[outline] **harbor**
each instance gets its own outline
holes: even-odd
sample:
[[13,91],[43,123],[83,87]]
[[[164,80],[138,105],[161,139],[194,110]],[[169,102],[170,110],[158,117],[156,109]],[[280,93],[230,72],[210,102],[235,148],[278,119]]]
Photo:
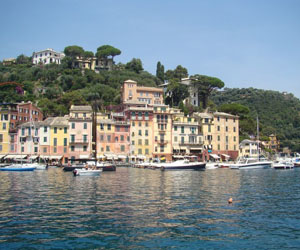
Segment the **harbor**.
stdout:
[[[57,167],[49,167],[46,171],[20,172],[0,172],[0,244],[3,249],[22,249],[26,248],[45,249],[134,249],[159,249],[171,246],[182,249],[230,248],[235,249],[247,248],[284,249],[291,247],[298,248],[300,244],[299,239],[299,221],[297,216],[299,205],[298,181],[300,177],[300,172],[297,168],[292,171],[276,171],[272,169],[259,169],[248,171],[238,171],[226,169],[218,169],[214,171],[157,171],[127,167],[117,167],[116,171],[102,172],[100,176],[82,176],[74,177],[72,173]],[[233,198],[232,205],[227,202],[229,197]],[[276,237],[276,241],[267,240]]]

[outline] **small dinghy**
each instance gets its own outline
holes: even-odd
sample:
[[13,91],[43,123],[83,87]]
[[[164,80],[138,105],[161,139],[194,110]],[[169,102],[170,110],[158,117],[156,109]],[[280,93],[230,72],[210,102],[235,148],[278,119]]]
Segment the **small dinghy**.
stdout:
[[82,168],[84,169],[74,169],[73,172],[74,176],[99,176],[103,170],[101,169],[88,169]]

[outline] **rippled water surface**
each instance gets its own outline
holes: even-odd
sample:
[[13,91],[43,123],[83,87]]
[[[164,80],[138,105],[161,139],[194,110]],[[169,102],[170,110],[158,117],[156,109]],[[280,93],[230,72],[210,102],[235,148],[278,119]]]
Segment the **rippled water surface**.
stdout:
[[[0,249],[158,249],[170,249],[277,249],[300,248],[300,169],[279,171],[275,170],[235,170],[221,169],[201,171],[165,171],[125,168],[118,168],[116,172],[103,172],[100,177],[74,177],[71,172],[64,172],[58,168],[51,168],[47,171],[21,172],[0,172]],[[226,202],[231,195],[235,203],[230,205]]]

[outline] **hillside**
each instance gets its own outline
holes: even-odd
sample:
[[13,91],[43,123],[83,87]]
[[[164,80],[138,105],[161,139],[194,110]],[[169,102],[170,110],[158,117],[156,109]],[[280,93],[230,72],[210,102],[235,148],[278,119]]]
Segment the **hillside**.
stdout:
[[250,115],[254,120],[258,114],[260,125],[261,134],[267,136],[273,133],[277,135],[281,141],[282,146],[287,146],[296,151],[300,151],[300,100],[293,96],[292,94],[282,93],[275,91],[256,89],[253,88],[233,89],[226,88],[222,91],[217,91],[212,94],[211,99],[217,106],[227,103],[238,103],[247,106],[250,110]]

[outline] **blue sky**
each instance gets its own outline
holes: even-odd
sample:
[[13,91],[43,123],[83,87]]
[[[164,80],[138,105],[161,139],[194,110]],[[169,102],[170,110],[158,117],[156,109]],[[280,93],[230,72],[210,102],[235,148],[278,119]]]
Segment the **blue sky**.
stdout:
[[21,54],[31,56],[32,52],[50,48],[61,52],[67,45],[80,45],[86,50],[95,52],[99,46],[107,44],[119,48],[123,53],[115,58],[116,62],[126,63],[133,58],[140,58],[143,63],[144,69],[155,75],[158,60],[168,69],[175,69],[178,64],[187,68],[190,75],[201,74],[218,77],[225,82],[225,86],[231,88],[242,88],[251,87],[270,90],[287,91],[300,98],[300,1],[296,0],[191,0],[86,0],[5,0],[0,0],[1,6],[0,25],[1,29],[0,48],[0,61],[5,58],[16,57]]

